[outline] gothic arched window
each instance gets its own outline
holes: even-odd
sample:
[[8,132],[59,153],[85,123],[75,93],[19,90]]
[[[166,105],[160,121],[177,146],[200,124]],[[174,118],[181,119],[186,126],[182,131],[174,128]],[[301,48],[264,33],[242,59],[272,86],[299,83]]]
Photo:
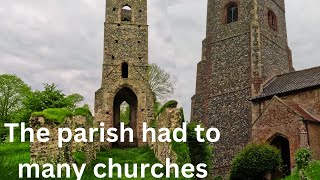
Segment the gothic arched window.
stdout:
[[226,16],[226,23],[230,23],[238,21],[238,7],[237,3],[231,2],[233,3],[228,4],[226,8],[227,13]]
[[126,5],[122,7],[121,14],[121,21],[128,21],[128,22],[132,21],[132,10],[130,6],[128,5]]
[[275,31],[277,31],[278,27],[277,17],[273,11],[269,10],[268,13],[268,23],[269,27]]

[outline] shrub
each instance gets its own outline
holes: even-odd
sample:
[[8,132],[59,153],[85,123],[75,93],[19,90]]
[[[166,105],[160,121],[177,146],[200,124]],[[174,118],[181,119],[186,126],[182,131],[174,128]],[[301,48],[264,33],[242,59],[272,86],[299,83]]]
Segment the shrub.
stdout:
[[308,166],[310,161],[311,161],[311,151],[308,149],[306,148],[302,148],[298,150],[295,154],[295,159],[297,166],[298,170],[304,169]]
[[[207,166],[206,170],[208,171],[211,169],[212,163],[212,157],[213,159],[212,152],[212,146],[207,141],[203,143],[197,141],[195,128],[196,128],[198,124],[193,122],[191,123],[189,123],[187,129],[187,138],[190,154],[191,159],[191,163],[196,166],[197,165],[201,163],[205,163]],[[206,140],[204,131],[201,135],[202,138]]]
[[237,154],[232,163],[230,178],[231,180],[238,179],[261,179],[266,174],[275,170],[280,166],[282,161],[280,151],[276,148],[272,146],[264,144],[252,144],[247,146],[241,151]]
[[[181,165],[181,166],[183,165],[191,162],[190,158],[190,154],[188,144],[184,142],[180,142],[172,141],[171,146],[172,150],[176,153],[177,157],[177,164]],[[178,133],[177,135],[179,139],[180,138],[182,137],[182,133]],[[171,139],[173,139],[173,135],[171,132]]]

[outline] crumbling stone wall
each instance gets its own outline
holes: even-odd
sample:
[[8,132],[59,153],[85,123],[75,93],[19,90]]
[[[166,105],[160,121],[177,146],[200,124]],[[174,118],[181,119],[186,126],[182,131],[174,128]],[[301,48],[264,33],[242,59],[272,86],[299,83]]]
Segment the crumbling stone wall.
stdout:
[[[143,146],[148,144],[142,142],[142,126],[143,122],[149,123],[153,118],[154,97],[148,82],[148,36],[147,13],[147,0],[108,0],[106,8],[104,47],[104,55],[102,75],[102,81],[101,88],[96,92],[95,101],[95,120],[97,123],[104,122],[105,128],[116,127],[120,126],[117,119],[119,115],[118,106],[120,101],[131,101],[132,96],[136,96],[135,113],[130,116],[133,122],[128,125],[135,131],[135,143],[128,146]],[[131,16],[130,21],[123,21],[122,14],[122,8],[128,5],[131,9]],[[129,91],[134,95],[126,96],[118,96],[118,93],[125,90],[127,95]],[[104,148],[112,148],[113,145],[120,145],[118,144],[104,143]],[[123,69],[123,64],[127,64],[127,69]],[[122,146],[127,144],[119,144]],[[123,77],[123,74],[128,75]]]
[[58,148],[58,128],[70,128],[74,134],[75,128],[85,128],[88,133],[88,128],[93,125],[89,125],[85,117],[81,116],[72,116],[74,117],[67,118],[65,122],[61,124],[57,124],[51,121],[47,120],[43,117],[32,117],[30,120],[30,127],[36,132],[41,128],[47,128],[50,133],[50,139],[47,143],[39,142],[35,137],[35,141],[32,143],[30,143],[30,150],[31,162],[40,164],[49,163],[55,163],[53,164],[62,163],[68,163],[70,164],[74,162],[73,157],[73,152],[84,152],[86,155],[86,163],[90,163],[94,159],[96,158],[96,154],[97,146],[93,143],[77,143],[72,140],[68,143],[64,143],[62,148]]
[[[180,110],[177,108],[166,108],[158,117],[156,120],[157,122],[156,132],[158,132],[160,128],[166,128],[170,129],[171,133],[174,129],[179,128],[181,128],[181,119],[182,119]],[[154,151],[155,155],[160,162],[164,164],[166,159],[166,158],[170,158],[172,163],[176,163],[177,161],[177,154],[172,149],[171,143],[163,143],[156,141],[158,142],[152,143],[152,147]]]

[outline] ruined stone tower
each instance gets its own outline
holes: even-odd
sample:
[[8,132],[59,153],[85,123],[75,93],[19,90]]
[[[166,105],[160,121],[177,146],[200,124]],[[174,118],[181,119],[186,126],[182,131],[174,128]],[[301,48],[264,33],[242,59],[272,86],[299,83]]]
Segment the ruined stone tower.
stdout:
[[128,126],[132,128],[134,132],[134,143],[128,143],[128,136],[125,143],[105,144],[108,147],[117,146],[124,147],[141,146],[145,144],[142,141],[142,122],[149,122],[153,117],[153,103],[154,99],[148,81],[148,36],[147,13],[147,0],[106,0],[106,9],[104,47],[104,57],[102,75],[102,81],[101,88],[96,92],[95,107],[95,120],[98,122],[104,122],[106,128],[113,127],[119,128],[120,124],[120,106],[125,100],[130,106],[130,121]]
[[276,75],[286,73],[293,71],[290,48],[288,49],[285,14],[285,7],[284,0],[208,0],[207,25],[206,39],[203,42],[202,60],[198,63],[197,72],[196,92],[192,100],[192,109],[191,120],[196,121],[201,121],[206,127],[218,127],[222,136],[219,142],[214,145],[215,152],[214,159],[214,175],[225,175],[229,169],[232,160],[235,154],[247,144],[250,140],[253,115],[252,110],[251,98],[260,94],[263,86],[266,81]]

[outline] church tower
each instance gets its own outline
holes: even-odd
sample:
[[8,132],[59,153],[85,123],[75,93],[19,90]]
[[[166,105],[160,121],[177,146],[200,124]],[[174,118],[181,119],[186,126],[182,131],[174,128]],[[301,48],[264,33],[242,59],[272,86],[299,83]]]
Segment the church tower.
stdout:
[[203,43],[202,60],[198,63],[197,70],[196,92],[192,99],[192,108],[191,121],[201,121],[206,127],[218,127],[221,133],[221,138],[219,142],[214,145],[215,152],[213,165],[214,165],[214,175],[225,175],[228,171],[235,154],[245,146],[250,141],[251,135],[251,127],[253,118],[251,98],[260,94],[265,82],[273,77],[273,76],[293,71],[291,55],[291,51],[288,47],[286,27],[285,10],[284,0],[208,0],[207,25],[206,37]]
[[120,106],[125,101],[130,107],[130,122],[126,125],[134,130],[134,142],[129,142],[129,137],[126,138],[124,143],[107,144],[103,145],[108,148],[113,147],[124,147],[141,146],[145,144],[142,141],[142,122],[149,122],[153,117],[153,106],[154,98],[148,82],[148,36],[147,13],[147,0],[106,0],[106,15],[104,27],[104,56],[102,74],[102,81],[101,88],[96,92],[95,105],[95,121],[99,123],[102,122],[105,124],[105,128],[113,127],[120,128]]

